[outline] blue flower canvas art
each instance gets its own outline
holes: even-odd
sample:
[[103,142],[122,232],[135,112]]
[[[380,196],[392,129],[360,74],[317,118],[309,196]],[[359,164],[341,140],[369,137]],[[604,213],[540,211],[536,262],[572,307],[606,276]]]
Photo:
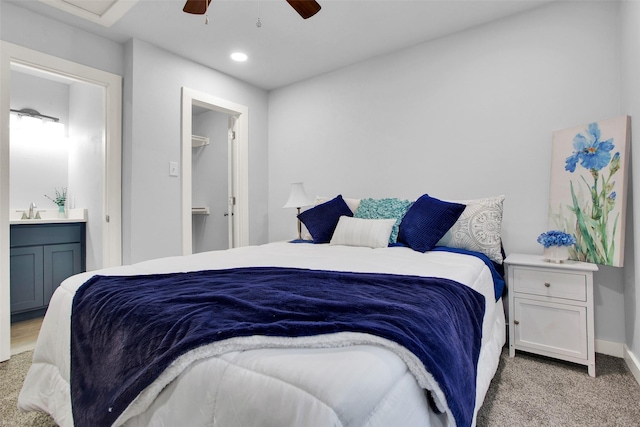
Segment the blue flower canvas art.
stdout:
[[572,235],[576,242],[569,249],[571,259],[612,266],[623,266],[624,233],[626,202],[628,138],[630,119],[627,115],[618,118],[592,123],[586,125],[555,132],[553,138],[549,216],[549,227]]

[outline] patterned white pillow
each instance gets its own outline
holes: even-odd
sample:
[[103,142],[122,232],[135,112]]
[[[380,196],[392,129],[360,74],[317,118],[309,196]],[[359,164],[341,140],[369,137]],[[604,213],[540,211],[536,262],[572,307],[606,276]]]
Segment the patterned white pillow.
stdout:
[[467,206],[456,222],[437,244],[439,246],[446,246],[465,249],[483,253],[497,263],[502,264],[501,224],[503,212],[503,203],[506,196],[502,195],[494,197],[462,201],[456,201]]
[[374,248],[382,248],[388,246],[392,228],[396,221],[395,219],[366,219],[341,216],[339,220],[330,242],[331,245],[337,245],[358,246]]

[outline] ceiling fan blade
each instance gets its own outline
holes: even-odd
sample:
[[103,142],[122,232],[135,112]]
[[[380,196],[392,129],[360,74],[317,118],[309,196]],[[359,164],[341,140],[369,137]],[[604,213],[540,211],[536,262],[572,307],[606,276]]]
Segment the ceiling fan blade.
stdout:
[[300,15],[304,19],[310,18],[318,12],[321,8],[320,4],[319,4],[314,0],[286,0]]
[[210,4],[211,0],[187,0],[185,5],[183,9],[184,12],[192,14],[197,14],[202,15],[206,13],[209,4]]

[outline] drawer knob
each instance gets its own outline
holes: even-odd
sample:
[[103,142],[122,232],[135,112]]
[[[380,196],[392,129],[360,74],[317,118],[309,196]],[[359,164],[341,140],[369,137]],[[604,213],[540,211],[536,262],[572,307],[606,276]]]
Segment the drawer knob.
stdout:
[[518,320],[514,320],[514,324],[517,325],[519,324],[519,321]]
[[548,282],[545,282],[544,285],[544,286],[548,288],[552,285]]

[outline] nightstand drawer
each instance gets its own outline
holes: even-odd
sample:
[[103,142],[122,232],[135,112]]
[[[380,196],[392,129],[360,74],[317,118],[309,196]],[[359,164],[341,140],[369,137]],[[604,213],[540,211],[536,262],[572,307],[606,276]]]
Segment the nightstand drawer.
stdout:
[[586,301],[586,280],[584,274],[576,274],[537,270],[522,268],[514,268],[514,291],[529,294],[568,299],[579,301]]

